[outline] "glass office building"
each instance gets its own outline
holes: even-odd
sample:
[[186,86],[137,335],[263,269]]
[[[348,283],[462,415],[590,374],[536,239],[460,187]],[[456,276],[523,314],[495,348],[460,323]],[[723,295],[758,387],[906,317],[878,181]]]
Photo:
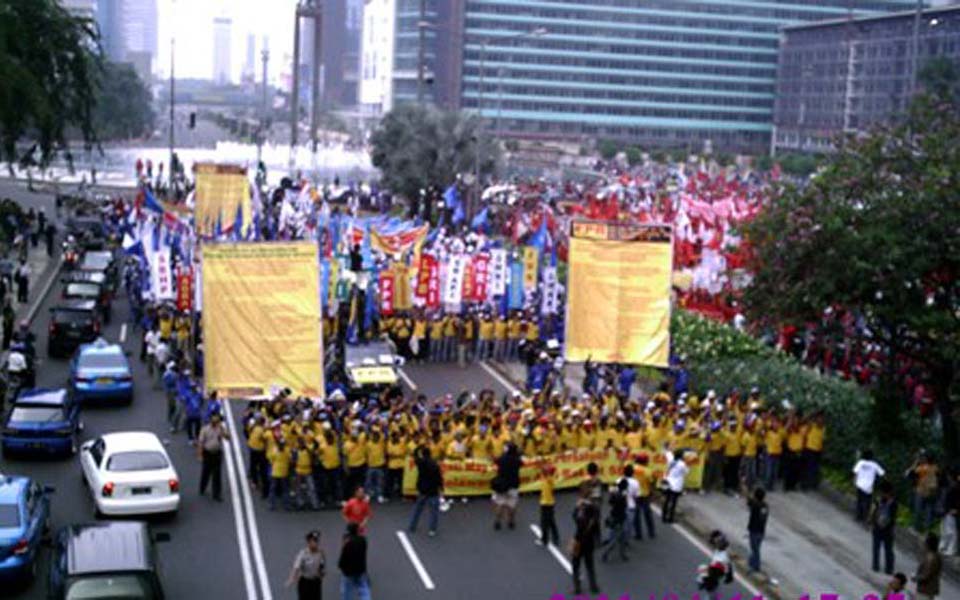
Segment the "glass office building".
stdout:
[[[868,16],[915,7],[913,0],[450,0],[451,39],[461,38],[461,60],[456,71],[438,79],[439,88],[455,88],[453,108],[481,111],[489,126],[504,135],[529,138],[618,139],[649,147],[669,147],[699,150],[708,139],[721,151],[764,152],[770,149],[780,34],[782,26],[854,15]],[[398,8],[397,64],[408,68],[410,49],[401,35],[402,9]],[[404,85],[395,93],[406,94]],[[415,53],[417,40],[410,40]]]

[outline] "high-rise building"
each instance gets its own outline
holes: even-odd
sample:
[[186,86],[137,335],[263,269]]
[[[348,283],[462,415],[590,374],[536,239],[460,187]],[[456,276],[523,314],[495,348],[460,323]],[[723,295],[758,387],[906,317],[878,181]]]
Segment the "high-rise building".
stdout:
[[[95,8],[95,16],[101,35],[101,45],[108,59],[115,62],[132,64],[144,81],[150,81],[154,64],[158,50],[158,36],[157,31],[158,17],[156,0],[94,0]],[[80,0],[73,0],[75,5]]]
[[213,21],[214,33],[214,46],[213,81],[219,85],[225,85],[232,82],[231,56],[231,50],[232,20],[228,17],[215,17]]
[[61,5],[67,10],[75,15],[91,19],[95,18],[98,11],[97,0],[59,0]]
[[772,127],[779,37],[782,26],[845,16],[872,16],[913,7],[917,0],[834,0],[728,1],[626,0],[591,2],[584,0],[453,0],[464,4],[459,108],[478,111],[505,135],[529,137],[619,139],[644,146],[674,147],[698,150],[709,140],[717,150],[759,152],[768,150]]
[[[914,94],[922,85],[922,79],[914,77],[914,65],[918,75],[931,59],[943,56],[960,68],[960,5],[927,10],[918,16],[915,10],[880,16],[833,20],[784,28],[781,42],[774,124],[773,146],[776,151],[830,151],[838,134],[860,132],[879,122],[905,112]],[[914,61],[915,40],[918,52]]]
[[393,77],[394,28],[396,0],[368,0],[364,6],[360,60],[359,104],[362,112],[369,117],[376,117],[391,110],[393,102],[392,82]]
[[254,33],[248,33],[246,38],[245,59],[241,78],[244,83],[248,83],[253,82],[256,78],[256,39]]
[[[363,0],[327,0],[318,4],[322,7],[321,37],[320,92],[322,107],[327,108],[338,108],[356,106],[359,82],[358,70],[360,61],[360,47],[362,31]],[[300,105],[309,110],[312,70],[315,51],[315,28],[313,19],[306,18],[300,21]]]

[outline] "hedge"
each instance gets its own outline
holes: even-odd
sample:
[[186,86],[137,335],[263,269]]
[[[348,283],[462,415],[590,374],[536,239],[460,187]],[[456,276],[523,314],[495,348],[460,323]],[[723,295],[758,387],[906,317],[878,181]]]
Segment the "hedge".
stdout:
[[906,412],[900,415],[899,429],[903,434],[892,439],[879,439],[874,426],[874,399],[866,388],[831,376],[825,376],[802,365],[792,358],[729,326],[683,311],[676,311],[673,321],[673,354],[685,357],[695,390],[715,389],[719,395],[734,389],[745,391],[756,385],[769,406],[788,401],[806,414],[819,409],[824,410],[827,435],[824,458],[826,463],[847,472],[851,469],[859,450],[866,447],[872,448],[892,483],[903,493],[907,493],[908,483],[902,476],[920,447],[939,447],[941,437],[937,429],[928,421],[922,421],[915,412]]

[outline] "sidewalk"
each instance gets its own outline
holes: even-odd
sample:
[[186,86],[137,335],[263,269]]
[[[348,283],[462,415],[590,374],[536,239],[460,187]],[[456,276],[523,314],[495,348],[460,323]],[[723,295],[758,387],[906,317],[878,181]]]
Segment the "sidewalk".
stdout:
[[[824,593],[837,593],[842,600],[861,600],[866,594],[882,592],[890,576],[871,571],[872,541],[870,531],[854,521],[852,511],[844,511],[836,501],[819,492],[773,492],[768,495],[770,514],[766,536],[761,549],[762,567],[767,576],[750,577],[764,592],[766,598],[798,599],[807,594],[812,598]],[[744,498],[718,493],[688,493],[679,501],[678,518],[704,540],[717,528],[731,541],[731,553],[741,574],[746,574],[749,549],[746,529],[748,514]],[[914,544],[905,543],[899,531],[895,547],[895,572],[904,572],[910,579],[916,571],[918,555]],[[945,566],[939,598],[960,598],[960,586]],[[525,373],[522,364],[490,363],[513,382],[523,382]],[[573,391],[579,393],[583,372],[582,365],[569,365],[565,379]],[[908,589],[913,592],[916,588],[912,582]]]

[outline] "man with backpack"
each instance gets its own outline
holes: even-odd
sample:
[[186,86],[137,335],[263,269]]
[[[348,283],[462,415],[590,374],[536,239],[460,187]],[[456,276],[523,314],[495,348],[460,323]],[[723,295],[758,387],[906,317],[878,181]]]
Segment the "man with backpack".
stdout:
[[892,483],[884,480],[878,486],[879,495],[874,501],[868,519],[872,534],[872,569],[877,573],[881,569],[879,560],[881,545],[884,550],[884,572],[889,575],[893,574],[895,565],[894,546],[894,534],[898,505],[894,496]]

